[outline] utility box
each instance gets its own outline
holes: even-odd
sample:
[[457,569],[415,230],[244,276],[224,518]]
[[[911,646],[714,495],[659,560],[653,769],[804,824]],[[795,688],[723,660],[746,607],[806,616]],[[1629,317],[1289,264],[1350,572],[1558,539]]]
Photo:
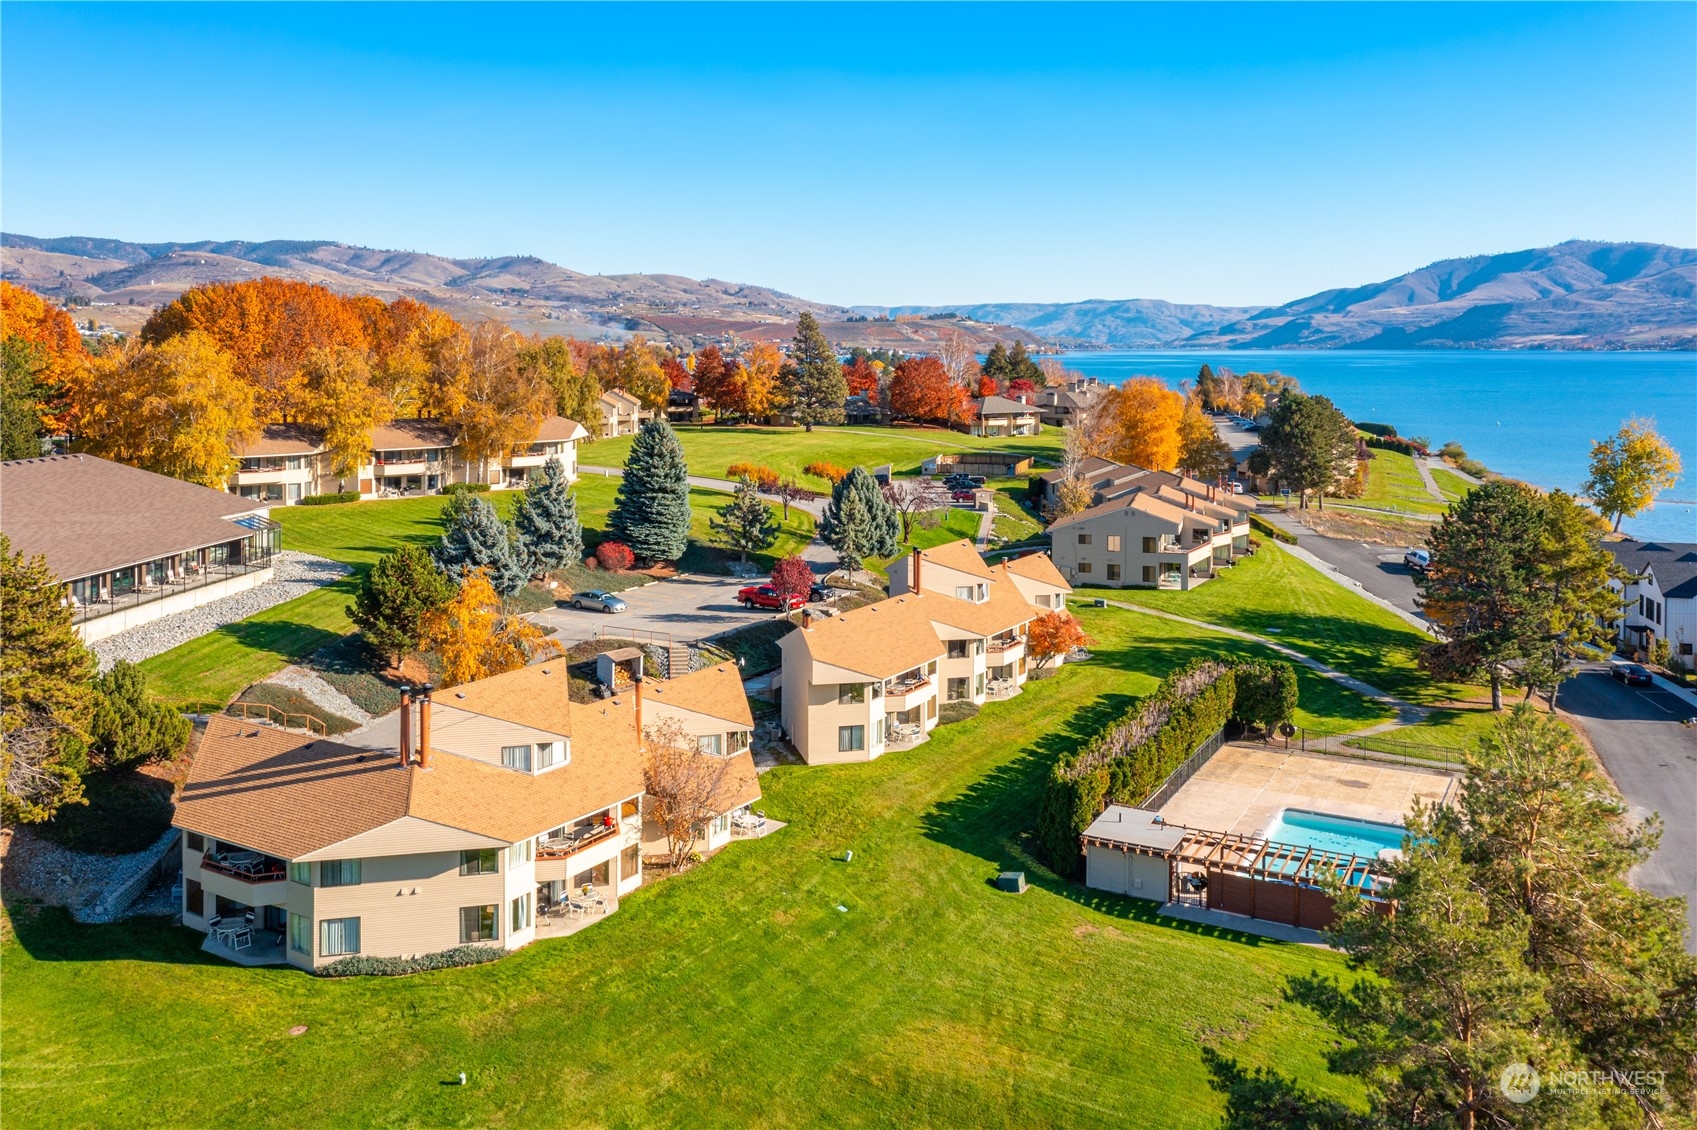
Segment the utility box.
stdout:
[[996,883],[997,888],[1002,891],[1012,893],[1023,893],[1027,886],[1024,872],[1004,872],[999,874]]

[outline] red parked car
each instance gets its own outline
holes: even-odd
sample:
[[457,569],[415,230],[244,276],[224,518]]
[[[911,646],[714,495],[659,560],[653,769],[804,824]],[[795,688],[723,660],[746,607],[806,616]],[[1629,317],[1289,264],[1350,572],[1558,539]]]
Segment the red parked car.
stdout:
[[776,589],[769,584],[746,586],[737,593],[737,600],[751,610],[755,608],[774,610],[793,610],[801,607],[805,602],[805,597],[793,593],[786,600],[781,598]]
[[958,490],[954,490],[951,494],[952,501],[970,503],[975,501],[975,493],[973,490],[962,489]]

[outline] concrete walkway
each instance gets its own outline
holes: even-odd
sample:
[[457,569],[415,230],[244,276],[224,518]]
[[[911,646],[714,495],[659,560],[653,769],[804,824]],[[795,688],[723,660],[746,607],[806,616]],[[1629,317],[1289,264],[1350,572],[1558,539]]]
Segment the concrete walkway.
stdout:
[[1360,731],[1365,734],[1423,721],[1429,713],[1428,708],[1413,705],[1379,690],[1359,679],[1330,667],[1278,641],[1238,629],[1119,601],[1107,600],[1108,605],[1208,630],[1265,646],[1352,691],[1397,712],[1398,720]]
[[981,556],[988,550],[988,542],[993,530],[993,524],[997,511],[992,503],[992,508],[982,514],[979,527],[976,536],[976,547]]
[[1449,500],[1444,495],[1432,473],[1432,469],[1427,459],[1416,456],[1414,462],[1425,488],[1431,497],[1437,501],[1447,504]]

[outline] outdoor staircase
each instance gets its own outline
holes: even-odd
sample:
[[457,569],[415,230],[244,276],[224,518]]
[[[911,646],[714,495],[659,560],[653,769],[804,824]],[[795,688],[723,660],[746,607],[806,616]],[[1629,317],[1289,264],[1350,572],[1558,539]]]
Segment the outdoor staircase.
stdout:
[[693,650],[686,644],[673,642],[666,645],[664,651],[666,662],[665,678],[670,679],[681,677],[691,671]]

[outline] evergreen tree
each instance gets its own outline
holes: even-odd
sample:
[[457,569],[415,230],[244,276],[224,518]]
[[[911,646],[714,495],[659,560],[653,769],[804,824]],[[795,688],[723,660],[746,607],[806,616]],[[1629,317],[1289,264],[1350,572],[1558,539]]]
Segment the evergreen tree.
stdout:
[[575,499],[562,464],[557,458],[550,458],[545,463],[541,474],[532,476],[516,505],[514,521],[520,556],[532,576],[579,561],[583,555],[582,532]]
[[844,418],[844,405],[848,392],[840,362],[811,312],[802,312],[790,353],[788,400],[790,414],[810,432],[815,424],[841,424]]
[[1039,387],[1044,385],[1046,378],[1038,362],[1030,357],[1023,342],[1016,341],[1008,355],[1009,380],[1024,379]]
[[981,365],[981,374],[995,379],[999,386],[1004,387],[1013,377],[1007,349],[998,340],[990,349]]
[[40,416],[44,392],[36,377],[44,366],[37,348],[16,335],[6,337],[0,347],[3,369],[0,373],[0,459],[10,460],[38,457],[41,453],[41,437],[47,433]]
[[1325,493],[1333,488],[1353,470],[1356,447],[1356,432],[1349,420],[1325,397],[1290,392],[1282,396],[1269,424],[1262,433],[1261,445],[1267,451],[1273,474],[1300,495],[1300,507],[1306,508],[1310,491],[1316,495],[1323,511]]
[[467,493],[462,502],[447,509],[445,516],[451,512],[448,528],[432,552],[436,564],[452,578],[459,579],[475,568],[487,569],[492,587],[504,597],[518,592],[527,582],[529,574],[516,549],[512,527],[501,520],[494,506],[486,499]]
[[633,440],[608,521],[608,538],[628,545],[638,557],[655,561],[677,561],[686,550],[691,519],[688,474],[683,450],[670,424],[657,418],[644,424]]
[[834,486],[831,499],[823,509],[820,533],[823,539],[835,549],[844,568],[857,571],[867,559],[886,559],[894,556],[898,549],[900,530],[899,518],[881,492],[875,479],[863,468],[856,466]]
[[353,604],[346,608],[346,614],[362,630],[366,643],[396,665],[420,646],[421,622],[426,613],[442,607],[455,593],[454,583],[435,565],[430,554],[418,546],[407,546],[383,556],[362,579]]
[[1196,381],[1195,390],[1205,411],[1213,411],[1218,409],[1221,389],[1219,379],[1208,364],[1204,363],[1200,368]]
[[65,589],[40,555],[29,559],[12,552],[9,538],[0,532],[0,679],[0,815],[10,822],[35,823],[49,819],[62,805],[82,802],[81,774],[87,763],[88,721],[95,704],[91,683],[95,662],[73,627],[73,609],[65,599]]
[[775,543],[781,527],[773,508],[759,498],[755,483],[746,476],[740,479],[732,502],[723,509],[718,516],[709,519],[709,525],[726,547],[739,552],[739,559],[746,562],[749,552],[765,550]]
[[184,750],[192,730],[190,721],[176,710],[153,699],[148,692],[146,676],[142,669],[127,661],[121,660],[94,681],[95,703],[90,726],[91,750],[106,767],[133,767],[147,762],[172,759]]

